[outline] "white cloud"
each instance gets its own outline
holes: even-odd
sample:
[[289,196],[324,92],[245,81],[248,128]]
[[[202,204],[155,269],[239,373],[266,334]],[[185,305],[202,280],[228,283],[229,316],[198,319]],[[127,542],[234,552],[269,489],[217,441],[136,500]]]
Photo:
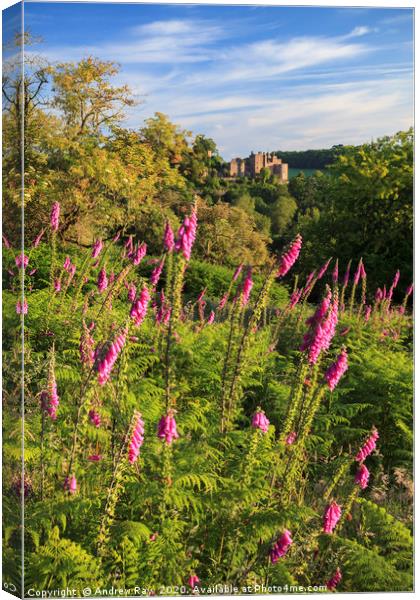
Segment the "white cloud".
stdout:
[[348,38],[359,37],[360,37],[372,32],[376,32],[377,31],[376,27],[375,29],[365,26],[357,26],[347,35],[342,39]]
[[164,111],[176,122],[197,132],[202,132],[214,138],[226,159],[239,155],[245,156],[252,150],[297,149],[328,146],[338,143],[360,143],[376,137],[409,127],[412,123],[412,84],[409,75],[388,80],[378,79],[368,81],[337,84],[326,86],[299,86],[288,90],[287,94],[277,97],[263,97],[243,95],[207,98],[200,93],[156,95],[136,111],[136,122],[156,110]]

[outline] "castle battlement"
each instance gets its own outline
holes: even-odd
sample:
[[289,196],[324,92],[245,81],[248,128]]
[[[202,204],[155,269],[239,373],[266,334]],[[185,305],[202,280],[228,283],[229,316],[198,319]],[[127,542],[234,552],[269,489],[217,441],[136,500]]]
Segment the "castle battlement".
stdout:
[[262,169],[268,168],[272,174],[276,176],[282,183],[287,183],[288,179],[288,164],[282,162],[282,160],[272,153],[264,152],[251,153],[246,159],[238,158],[233,158],[230,162],[230,177],[236,177],[245,176],[254,177],[260,173]]

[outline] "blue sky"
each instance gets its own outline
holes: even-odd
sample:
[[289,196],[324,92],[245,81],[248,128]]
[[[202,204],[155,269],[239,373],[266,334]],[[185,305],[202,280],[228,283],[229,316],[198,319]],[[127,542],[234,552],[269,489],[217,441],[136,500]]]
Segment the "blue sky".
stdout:
[[76,61],[87,54],[119,62],[122,68],[117,80],[129,84],[140,103],[127,115],[126,125],[136,128],[156,111],[163,112],[182,127],[214,137],[224,158],[247,155],[251,150],[298,149],[326,147],[338,143],[359,143],[409,127],[413,120],[413,60],[412,13],[410,9],[327,8],[197,5],[70,4],[27,2],[25,6],[26,27],[45,40],[37,49],[52,61]]

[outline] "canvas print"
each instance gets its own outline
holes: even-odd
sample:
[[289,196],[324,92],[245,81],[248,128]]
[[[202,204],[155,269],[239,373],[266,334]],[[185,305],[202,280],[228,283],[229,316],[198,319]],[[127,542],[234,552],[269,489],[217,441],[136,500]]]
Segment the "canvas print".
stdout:
[[21,598],[82,598],[413,591],[413,8],[234,5],[29,1],[3,10],[3,590]]

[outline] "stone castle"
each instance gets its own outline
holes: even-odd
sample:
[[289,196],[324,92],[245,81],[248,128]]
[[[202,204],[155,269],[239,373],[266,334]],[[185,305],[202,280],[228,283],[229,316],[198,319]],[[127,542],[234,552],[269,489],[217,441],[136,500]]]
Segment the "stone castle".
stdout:
[[251,152],[250,156],[244,159],[239,158],[235,158],[230,161],[230,177],[238,177],[245,176],[254,177],[260,173],[262,169],[269,169],[273,175],[279,179],[281,183],[287,183],[288,179],[288,164],[284,163],[276,155],[266,152]]

